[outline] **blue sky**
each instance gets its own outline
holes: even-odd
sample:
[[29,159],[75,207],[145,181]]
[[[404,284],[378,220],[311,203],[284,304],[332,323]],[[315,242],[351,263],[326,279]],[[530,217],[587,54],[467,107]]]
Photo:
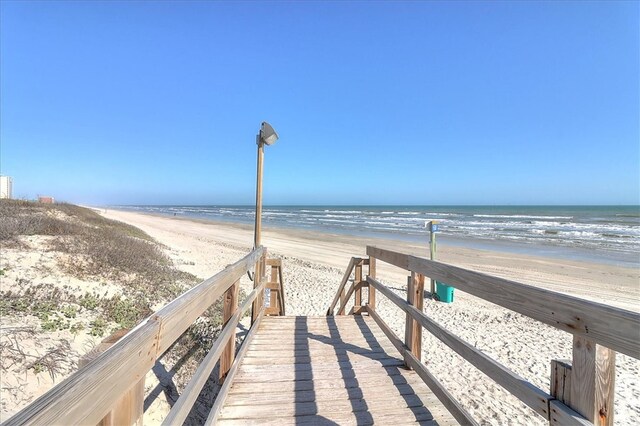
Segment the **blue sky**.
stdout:
[[1,100],[0,108],[1,172],[13,176],[15,195],[25,198],[47,193],[61,200],[92,204],[252,204],[255,190],[255,135],[262,120],[270,121],[280,134],[280,141],[267,149],[265,163],[265,204],[640,204],[639,2],[233,2],[0,2]]

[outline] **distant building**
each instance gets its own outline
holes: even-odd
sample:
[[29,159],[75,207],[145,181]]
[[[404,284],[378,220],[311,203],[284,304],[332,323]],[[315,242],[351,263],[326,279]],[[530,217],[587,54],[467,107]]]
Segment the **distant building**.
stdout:
[[0,176],[0,199],[12,199],[13,197],[12,186],[12,178],[8,176]]
[[39,203],[52,204],[54,203],[54,198],[49,196],[38,196],[38,201]]

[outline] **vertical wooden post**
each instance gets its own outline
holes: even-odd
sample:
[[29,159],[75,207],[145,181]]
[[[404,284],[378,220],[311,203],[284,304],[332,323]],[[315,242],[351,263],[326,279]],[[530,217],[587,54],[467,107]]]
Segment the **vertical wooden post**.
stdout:
[[[262,282],[262,278],[266,270],[266,261],[267,253],[265,248],[263,254],[257,261],[255,267],[253,287],[254,289],[258,287]],[[257,296],[252,305],[252,316],[251,325],[253,325],[257,318],[261,310],[264,305],[264,291],[261,291]]]
[[[417,359],[422,360],[422,327],[408,312],[406,316],[405,333],[405,344]],[[408,278],[407,289],[407,302],[418,309],[422,311],[423,307],[424,277],[423,275],[412,272]],[[405,364],[408,368],[408,364],[405,361]]]
[[[139,381],[123,394],[120,400],[113,406],[111,410],[98,424],[98,426],[118,426],[122,425],[133,426],[143,426],[145,388],[144,390],[145,377],[143,376]],[[116,332],[106,338],[97,346],[93,350],[86,354],[80,359],[78,364],[80,369],[84,367],[123,337],[129,330],[125,329]]]
[[568,406],[571,407],[571,394],[570,396],[572,366],[570,360],[551,360],[551,367],[550,394],[556,399]]
[[[270,289],[270,298],[269,303],[270,307],[276,308],[276,310],[280,310],[279,303],[278,293],[280,290],[278,289]],[[270,280],[268,281],[271,283],[278,284],[278,265],[272,265],[271,268]]]
[[[368,289],[368,307],[375,310],[376,300],[375,288],[369,284]],[[376,258],[372,257],[369,257],[369,276],[376,279]]]
[[613,405],[615,373],[615,351],[609,349],[581,336],[573,336],[573,360],[571,369],[570,392],[570,407],[596,425],[605,426],[613,426],[614,409]]
[[[223,327],[226,325],[230,318],[234,315],[238,308],[239,284],[239,279],[225,292],[223,302]],[[222,384],[227,374],[233,363],[236,345],[235,336],[235,332],[229,340],[222,353],[220,358],[219,379],[219,383]]]
[[353,311],[355,315],[360,315],[362,307],[362,288],[361,284],[363,276],[362,273],[362,267],[363,263],[361,259],[357,264],[355,268],[354,284],[355,286],[355,299]]

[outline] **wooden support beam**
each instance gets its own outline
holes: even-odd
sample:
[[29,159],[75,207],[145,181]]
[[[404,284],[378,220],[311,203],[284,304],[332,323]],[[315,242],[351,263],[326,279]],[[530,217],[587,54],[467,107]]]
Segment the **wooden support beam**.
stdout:
[[570,399],[570,407],[595,424],[601,426],[613,426],[614,409],[613,405],[615,373],[615,352],[586,338],[575,335],[573,341],[573,360],[571,368]]
[[551,367],[550,393],[554,398],[568,406],[571,406],[571,378],[572,368],[570,360],[551,360]]
[[[418,360],[422,361],[422,327],[420,323],[414,319],[411,313],[407,312],[406,316],[405,331],[405,344],[415,356]],[[424,276],[413,273],[408,277],[407,292],[407,303],[422,312],[424,300],[423,296],[424,288]],[[405,363],[408,369],[410,367],[405,359]]]
[[[375,309],[376,303],[376,297],[375,288],[369,285],[368,292],[368,305],[370,309]],[[376,278],[376,257],[369,257],[369,272],[368,276],[373,277],[371,278]]]
[[354,266],[356,260],[353,256],[350,260],[342,279],[335,296],[327,312],[327,315],[334,315],[334,309],[339,302],[341,306],[344,302],[345,292],[345,286],[348,281]]
[[[223,303],[223,327],[225,326],[235,313],[238,308],[239,284],[240,284],[238,279],[225,293]],[[233,363],[236,345],[235,337],[231,337],[228,342],[223,351],[220,359],[219,378],[219,383],[222,384],[227,373]]]
[[355,268],[355,272],[354,283],[357,286],[355,291],[354,314],[360,315],[360,310],[362,306],[362,286],[361,284],[363,276],[362,271],[362,266],[363,262],[361,261],[356,264]]
[[[254,277],[254,281],[253,285],[254,289],[261,285],[260,278],[264,276],[266,271],[266,261],[267,253],[266,249],[263,249],[262,254],[257,260],[255,267]],[[252,305],[251,324],[253,325],[255,322],[259,313],[264,305],[264,293],[260,293],[256,298]]]

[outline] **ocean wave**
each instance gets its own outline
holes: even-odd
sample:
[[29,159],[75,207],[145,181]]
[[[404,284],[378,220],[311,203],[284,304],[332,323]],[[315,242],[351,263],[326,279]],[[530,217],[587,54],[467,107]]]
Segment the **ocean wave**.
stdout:
[[564,219],[569,220],[573,219],[573,216],[545,216],[523,215],[501,215],[479,214],[474,214],[473,217],[496,218],[506,218],[529,219],[551,219],[549,220],[558,219]]

